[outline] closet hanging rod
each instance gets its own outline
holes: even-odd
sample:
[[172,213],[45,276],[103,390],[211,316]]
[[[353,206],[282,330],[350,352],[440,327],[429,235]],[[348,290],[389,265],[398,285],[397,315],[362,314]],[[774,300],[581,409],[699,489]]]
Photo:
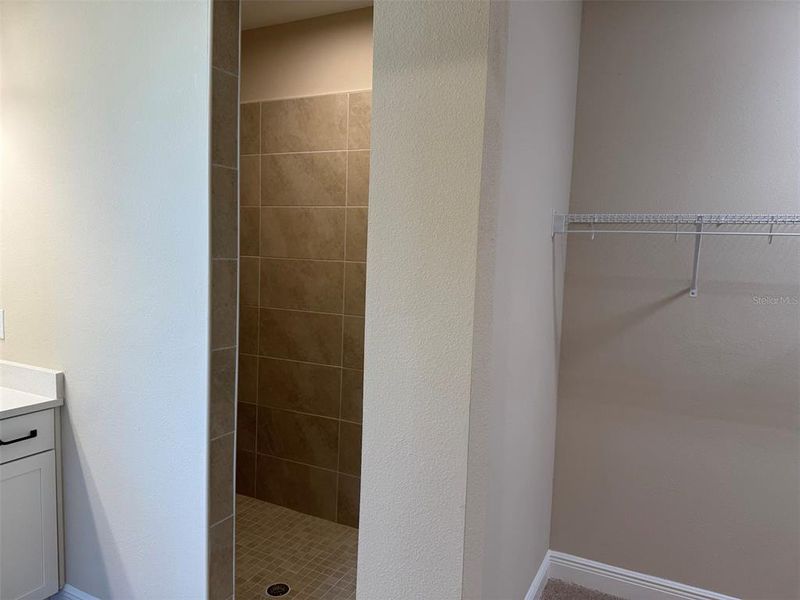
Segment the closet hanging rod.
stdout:
[[639,224],[676,225],[694,225],[701,223],[708,225],[767,225],[800,224],[800,214],[696,214],[678,213],[674,214],[658,213],[647,214],[641,213],[575,213],[561,214],[555,213],[554,218],[554,233],[566,233],[569,224],[624,224],[635,225]]
[[[707,235],[748,236],[767,237],[771,245],[774,237],[800,237],[800,231],[775,231],[775,227],[781,225],[800,225],[800,214],[691,214],[601,213],[563,214],[553,213],[553,236],[561,234],[590,234],[593,240],[597,234],[641,234],[672,235],[676,240],[680,236],[694,236],[694,260],[690,296],[697,297],[699,261],[702,238]],[[716,228],[732,225],[751,225],[768,226],[769,230],[718,231]],[[614,229],[613,225],[643,225],[670,226],[670,229]],[[692,225],[693,229],[680,229],[680,225]],[[715,230],[709,231],[706,226],[715,226]],[[590,226],[577,228],[569,225],[579,225]],[[602,230],[597,228],[598,224],[603,226]]]
[[668,230],[638,230],[632,229],[628,230],[600,229],[572,229],[556,233],[603,234],[664,234],[674,236],[702,236],[715,235],[765,237],[800,237],[800,232],[739,231],[696,231],[680,230],[676,232]]

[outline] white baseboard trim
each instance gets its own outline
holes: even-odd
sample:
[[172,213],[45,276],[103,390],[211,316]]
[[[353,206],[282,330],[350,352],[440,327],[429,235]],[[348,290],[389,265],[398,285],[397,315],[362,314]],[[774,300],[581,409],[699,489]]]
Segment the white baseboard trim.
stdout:
[[99,600],[99,599],[68,584],[65,584],[61,590],[55,595],[51,597],[51,600]]
[[740,600],[734,597],[690,586],[661,578],[550,550],[547,554],[524,600],[538,600],[548,579],[558,579],[629,600]]
[[548,550],[536,574],[528,591],[525,596],[524,600],[540,600],[542,592],[546,584],[548,579],[549,561],[550,551]]

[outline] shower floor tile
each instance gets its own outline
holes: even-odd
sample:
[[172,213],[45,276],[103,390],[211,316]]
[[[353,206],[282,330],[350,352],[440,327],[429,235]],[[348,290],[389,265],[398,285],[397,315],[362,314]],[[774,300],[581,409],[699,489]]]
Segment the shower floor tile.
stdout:
[[247,496],[237,495],[236,502],[236,600],[264,600],[271,597],[265,594],[266,587],[274,583],[287,583],[291,591],[280,598],[295,600],[354,600],[355,596],[358,529],[301,513]]

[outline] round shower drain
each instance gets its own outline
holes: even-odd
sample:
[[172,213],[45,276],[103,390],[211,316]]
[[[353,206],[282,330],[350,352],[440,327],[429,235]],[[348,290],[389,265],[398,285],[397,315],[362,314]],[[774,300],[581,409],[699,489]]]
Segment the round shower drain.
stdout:
[[289,584],[281,583],[275,583],[270,585],[266,588],[266,592],[267,596],[274,597],[278,597],[286,595],[290,590]]

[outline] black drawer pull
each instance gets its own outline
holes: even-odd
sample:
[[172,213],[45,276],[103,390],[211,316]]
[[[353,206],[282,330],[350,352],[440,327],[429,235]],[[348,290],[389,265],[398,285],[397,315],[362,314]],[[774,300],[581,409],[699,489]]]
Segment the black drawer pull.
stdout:
[[0,440],[0,446],[13,444],[19,442],[34,438],[36,438],[38,434],[36,429],[30,431],[30,433],[26,436],[7,441]]

